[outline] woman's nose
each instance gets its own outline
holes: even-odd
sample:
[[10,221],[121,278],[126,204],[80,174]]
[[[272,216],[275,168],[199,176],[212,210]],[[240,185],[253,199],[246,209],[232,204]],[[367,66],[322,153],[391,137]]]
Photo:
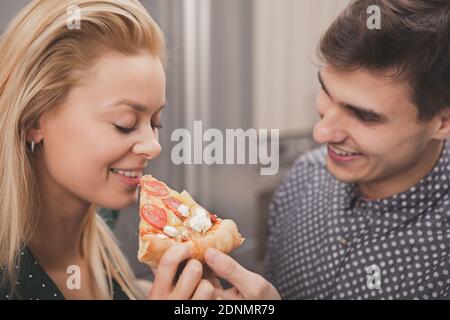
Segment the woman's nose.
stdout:
[[135,154],[143,156],[149,160],[156,158],[160,154],[162,149],[159,141],[158,132],[151,128],[149,130],[145,130],[141,135],[139,142],[136,143],[133,148],[133,151]]
[[320,144],[333,143],[339,143],[343,141],[347,138],[347,133],[346,133],[344,120],[337,110],[328,110],[323,116],[321,120],[314,126],[313,133],[313,137],[316,142]]

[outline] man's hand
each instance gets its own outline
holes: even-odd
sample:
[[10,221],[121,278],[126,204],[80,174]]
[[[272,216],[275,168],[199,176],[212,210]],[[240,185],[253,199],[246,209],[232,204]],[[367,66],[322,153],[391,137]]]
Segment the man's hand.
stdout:
[[239,264],[231,257],[215,249],[207,249],[205,256],[205,260],[210,269],[219,277],[225,279],[235,287],[226,290],[214,283],[215,299],[236,300],[242,299],[253,300],[276,300],[281,298],[278,292],[272,284],[271,284],[260,275],[252,272],[246,269]]

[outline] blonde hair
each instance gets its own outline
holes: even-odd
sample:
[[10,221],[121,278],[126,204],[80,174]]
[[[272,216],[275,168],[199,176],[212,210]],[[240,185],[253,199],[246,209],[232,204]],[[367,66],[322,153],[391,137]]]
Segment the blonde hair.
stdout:
[[[73,86],[77,84],[105,50],[131,55],[144,51],[160,58],[164,64],[166,46],[162,32],[143,6],[136,0],[33,0],[12,22],[0,40],[0,231],[0,266],[4,266],[7,281],[13,289],[18,275],[13,266],[19,265],[20,251],[29,241],[38,221],[41,209],[35,173],[33,156],[27,147],[26,132],[35,125],[42,114],[59,105]],[[138,288],[132,271],[112,233],[96,212],[96,208],[93,204],[86,214],[81,245],[104,299],[111,299],[113,295],[112,280],[116,280],[130,299],[142,298],[142,294]],[[69,28],[69,18],[68,9],[75,5],[80,11],[80,29]]]

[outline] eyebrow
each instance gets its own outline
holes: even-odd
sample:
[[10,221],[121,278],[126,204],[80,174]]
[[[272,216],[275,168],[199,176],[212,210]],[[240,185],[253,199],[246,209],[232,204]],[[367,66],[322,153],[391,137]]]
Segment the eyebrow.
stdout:
[[[384,123],[388,122],[388,117],[383,114],[374,111],[367,108],[365,108],[347,103],[339,103],[342,107],[360,115],[364,117],[365,118],[370,119],[371,122]],[[325,93],[333,100],[334,100],[330,94],[325,84],[321,75],[320,70],[318,73],[318,79],[321,86]]]
[[[133,101],[128,99],[122,99],[108,106],[111,107],[116,107],[121,105],[125,105],[130,107],[134,109],[139,112],[146,113],[146,112],[150,112],[151,108],[149,108],[144,105]],[[154,112],[155,114],[162,110],[166,105],[166,103],[161,106]]]

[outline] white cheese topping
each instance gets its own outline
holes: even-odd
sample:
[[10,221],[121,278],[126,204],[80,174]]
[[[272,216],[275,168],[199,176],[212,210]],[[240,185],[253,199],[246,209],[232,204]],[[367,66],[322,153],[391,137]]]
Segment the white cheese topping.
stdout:
[[190,219],[189,224],[192,229],[198,232],[204,233],[212,227],[212,224],[210,219],[208,216],[196,215]]
[[167,238],[169,237],[164,234],[157,234],[156,236],[160,239],[169,239]]
[[176,228],[172,226],[165,226],[163,232],[164,230],[164,233],[171,237],[172,237],[172,238],[177,236],[178,232]]
[[183,237],[189,237],[189,233],[188,230],[184,229],[181,234],[182,234]]
[[197,216],[202,217],[208,217],[208,213],[204,208],[200,207],[199,207],[195,209],[195,213],[193,213]]
[[179,211],[183,217],[189,217],[190,212],[189,211],[189,207],[183,204],[181,204],[177,209],[178,213]]

